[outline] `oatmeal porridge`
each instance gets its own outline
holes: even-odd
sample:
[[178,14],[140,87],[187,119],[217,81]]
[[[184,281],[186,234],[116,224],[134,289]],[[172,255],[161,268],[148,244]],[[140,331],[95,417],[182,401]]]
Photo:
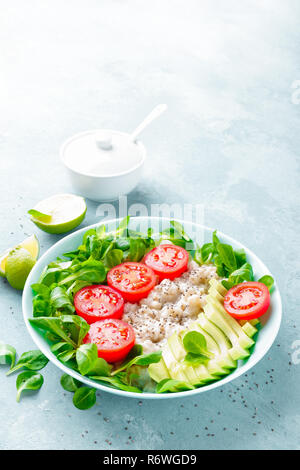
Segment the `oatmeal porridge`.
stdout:
[[173,280],[165,279],[159,284],[154,287],[148,296],[137,303],[126,302],[124,311],[123,320],[133,326],[136,334],[136,343],[142,345],[144,349],[144,353],[149,353],[153,351],[161,349],[167,339],[172,333],[177,332],[188,327],[189,323],[197,318],[199,314],[203,309],[208,291],[210,279],[214,278],[218,279],[216,272],[216,267],[212,265],[205,265],[199,266],[195,261],[191,261],[188,266],[188,270],[179,277]]

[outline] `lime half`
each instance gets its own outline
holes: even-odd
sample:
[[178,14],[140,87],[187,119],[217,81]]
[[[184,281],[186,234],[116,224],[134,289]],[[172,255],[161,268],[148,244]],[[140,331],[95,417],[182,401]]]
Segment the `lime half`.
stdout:
[[28,212],[31,214],[31,220],[42,230],[49,233],[58,234],[67,232],[78,226],[83,220],[87,210],[85,201],[82,197],[71,194],[59,194],[61,195],[56,195],[39,202],[33,209]]
[[35,260],[36,260],[39,254],[39,243],[35,235],[31,235],[30,237],[26,238],[23,242],[16,246],[17,247],[7,249],[1,256],[0,254],[0,276],[5,277],[6,275],[6,264],[7,258],[10,252],[14,249],[18,247],[20,247],[26,249],[30,254],[33,258]]

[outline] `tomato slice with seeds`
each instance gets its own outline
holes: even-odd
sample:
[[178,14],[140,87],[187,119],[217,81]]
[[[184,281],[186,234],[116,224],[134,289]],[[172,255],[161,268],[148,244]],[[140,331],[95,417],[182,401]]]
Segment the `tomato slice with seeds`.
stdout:
[[91,325],[89,331],[85,337],[83,343],[92,343],[96,344],[98,351],[98,356],[104,359],[108,362],[113,363],[121,360],[125,358],[134,345],[135,341],[135,334],[132,326],[121,320],[117,319],[106,319],[95,322]]
[[74,297],[74,303],[75,309],[78,315],[85,319],[87,323],[91,324],[101,319],[110,318],[121,318],[124,308],[124,300],[118,292],[112,288],[105,285],[91,285],[83,288],[76,293]]
[[249,320],[260,317],[267,312],[270,304],[270,294],[266,285],[260,282],[244,282],[233,287],[226,293],[224,300],[224,307],[228,314],[237,319]]
[[152,269],[159,277],[160,281],[167,278],[172,280],[177,277],[181,276],[187,269],[188,265],[189,255],[187,251],[183,248],[179,246],[171,244],[163,244],[158,246],[145,255],[144,263]]
[[157,280],[156,276],[151,268],[142,263],[134,262],[126,262],[112,268],[107,275],[107,282],[109,286],[117,290],[127,302],[136,302],[145,297],[146,297],[156,284]]

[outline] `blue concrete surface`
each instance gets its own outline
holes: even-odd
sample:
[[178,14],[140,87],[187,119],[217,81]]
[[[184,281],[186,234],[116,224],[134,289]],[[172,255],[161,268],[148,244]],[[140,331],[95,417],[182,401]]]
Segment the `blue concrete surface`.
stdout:
[[[57,154],[61,143],[74,133],[92,128],[107,127],[130,131],[155,104],[166,101],[169,112],[143,134],[143,139],[149,154],[143,181],[130,196],[129,202],[158,203],[181,203],[203,204],[205,223],[233,236],[257,253],[276,276],[283,296],[284,318],[278,338],[266,357],[247,375],[222,388],[195,398],[157,402],[121,398],[105,393],[99,394],[97,406],[85,413],[75,409],[70,395],[59,386],[60,371],[50,363],[44,371],[45,384],[39,393],[24,397],[18,405],[15,401],[15,376],[5,377],[5,366],[0,369],[0,449],[249,449],[299,449],[300,406],[299,391],[300,367],[292,359],[294,341],[299,339],[299,203],[300,93],[299,44],[300,5],[297,0],[187,1],[90,0],[2,1],[0,18],[1,78],[0,148],[1,194],[0,210],[1,224],[0,251],[15,244],[34,232],[40,240],[42,253],[61,237],[40,232],[29,220],[25,212],[41,199],[55,193],[72,191]],[[19,353],[34,347],[22,320],[21,295],[0,278],[1,311],[0,316],[0,339],[17,347]],[[85,225],[96,222],[96,203],[89,202]]]

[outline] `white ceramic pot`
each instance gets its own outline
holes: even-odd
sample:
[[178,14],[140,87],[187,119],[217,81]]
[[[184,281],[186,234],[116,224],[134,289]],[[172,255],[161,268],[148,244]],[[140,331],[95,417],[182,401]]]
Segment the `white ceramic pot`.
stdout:
[[[60,150],[60,156],[62,161],[68,172],[73,187],[77,194],[92,200],[99,202],[116,200],[121,196],[125,195],[132,191],[140,181],[146,157],[146,150],[144,146],[140,141],[135,141],[141,155],[140,162],[128,170],[110,175],[97,175],[76,169],[72,168],[72,164],[66,159],[66,148],[77,139],[95,134],[100,130],[92,130],[76,134],[67,140],[62,146]],[[106,130],[102,132],[117,134],[129,138],[130,134],[112,130]],[[82,158],[83,162],[86,156],[83,150]]]

